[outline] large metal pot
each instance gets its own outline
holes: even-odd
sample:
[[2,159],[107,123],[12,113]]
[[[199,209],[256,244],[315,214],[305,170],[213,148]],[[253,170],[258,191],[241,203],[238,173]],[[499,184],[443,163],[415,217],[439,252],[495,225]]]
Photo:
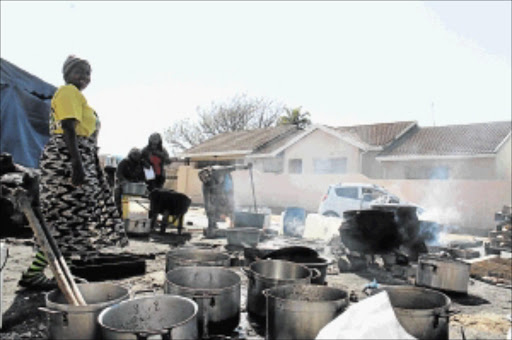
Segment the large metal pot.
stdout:
[[447,257],[443,257],[432,255],[423,255],[419,258],[416,276],[416,285],[428,287],[441,290],[467,294],[470,272],[470,264],[462,261]]
[[267,299],[266,305],[267,317],[267,339],[314,339],[322,328],[345,310],[348,305],[348,296],[347,292],[340,289],[330,287],[314,285],[283,285],[263,291]]
[[158,339],[172,340],[181,339],[198,339],[197,315],[198,309],[197,303],[190,299],[184,297],[171,295],[156,295],[152,296],[145,296],[122,302],[107,308],[102,311],[97,319],[101,329],[103,340],[135,340]]
[[226,229],[226,234],[228,246],[229,245],[247,247],[255,247],[259,242],[261,234],[260,229],[254,228],[232,228],[230,229]]
[[48,314],[48,333],[50,339],[96,339],[100,337],[101,330],[97,322],[97,318],[101,311],[106,308],[121,301],[129,298],[129,293],[128,289],[116,285],[105,283],[86,283],[77,285],[88,306],[77,306],[69,305],[64,296],[58,288],[47,293],[45,297],[46,303],[46,308],[39,308]]
[[334,261],[319,256],[317,252],[311,248],[300,246],[296,246],[294,247],[285,247],[267,254],[262,258],[267,259],[281,259],[304,265],[309,268],[318,270],[320,275],[313,275],[311,281],[312,284],[317,284],[324,285],[328,266],[334,263]]
[[247,299],[247,312],[257,323],[264,324],[264,319],[266,315],[266,302],[263,293],[265,289],[273,288],[280,285],[293,284],[309,284],[312,276],[311,270],[306,267],[306,266],[283,260],[261,260],[252,263],[248,268],[242,268],[249,280],[248,284]]
[[188,266],[214,266],[229,267],[231,260],[228,254],[208,249],[203,249],[191,248],[189,249],[178,249],[167,253],[166,258],[166,265],[165,269],[167,273],[177,267]]
[[424,288],[407,286],[395,286],[383,288],[387,291],[392,306],[399,322],[408,333],[418,339],[448,339],[449,335],[449,317],[453,314],[449,309],[451,301],[444,293]]
[[240,319],[241,280],[238,274],[228,269],[217,267],[181,267],[173,270],[167,273],[164,288],[165,294],[172,294],[184,296],[193,299],[198,305],[198,315],[199,333],[203,338],[207,338],[211,335],[230,335],[233,330],[238,326]]
[[392,251],[400,246],[402,242],[400,231],[393,212],[373,209],[375,210],[367,210],[347,211],[343,213],[344,221],[339,229],[340,237],[343,244],[349,249],[356,252],[380,254]]

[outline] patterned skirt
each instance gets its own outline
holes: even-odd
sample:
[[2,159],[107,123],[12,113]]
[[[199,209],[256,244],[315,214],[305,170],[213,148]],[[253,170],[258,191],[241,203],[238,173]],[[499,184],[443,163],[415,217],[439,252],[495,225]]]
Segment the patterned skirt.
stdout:
[[44,149],[40,162],[41,175],[40,184],[40,191],[41,211],[63,255],[67,257],[73,254],[83,255],[110,246],[126,246],[128,242],[123,222],[115,205],[113,195],[104,172],[100,166],[95,139],[77,136],[78,149],[82,158],[82,162],[85,172],[85,183],[79,187],[71,186],[71,160],[68,149],[62,135],[52,135]]

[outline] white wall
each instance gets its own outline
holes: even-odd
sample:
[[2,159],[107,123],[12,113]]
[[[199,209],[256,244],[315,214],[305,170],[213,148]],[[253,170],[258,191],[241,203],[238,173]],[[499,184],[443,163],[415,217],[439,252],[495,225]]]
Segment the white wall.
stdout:
[[[305,174],[301,176],[294,175],[265,173],[253,169],[253,173],[257,205],[275,208],[284,208],[294,206],[302,207],[311,212],[316,212],[320,201],[330,184],[345,182],[373,183],[384,187],[391,192],[406,200],[420,205],[432,214],[432,219],[440,223],[456,225],[468,229],[490,230],[495,226],[494,213],[502,208],[503,204],[511,204],[512,186],[510,179],[506,180],[382,180],[370,179],[360,174],[334,175],[323,175]],[[190,196],[194,203],[202,203],[201,184],[197,176],[198,170],[183,166],[179,170],[178,191],[183,192]],[[237,206],[252,206],[252,196],[249,171],[244,170],[232,172],[233,176],[235,192],[235,202]]]
[[421,173],[421,168],[425,169],[439,167],[446,167],[449,169],[450,179],[457,179],[480,180],[492,180],[497,179],[496,158],[494,157],[490,157],[488,158],[471,158],[439,160],[431,160],[387,161],[382,161],[383,170],[384,174],[384,178],[391,179],[403,179],[407,178],[407,168],[413,169],[418,169],[417,172]]
[[355,173],[360,172],[360,167],[359,150],[358,148],[320,130],[316,130],[287,149],[284,154],[284,173],[288,175],[288,164],[290,159],[302,159],[303,170],[303,174],[314,174],[313,158],[338,158],[347,157],[347,173]]
[[512,140],[509,135],[508,140],[501,147],[498,151],[496,158],[496,167],[497,177],[501,179],[506,179],[510,180],[512,175]]

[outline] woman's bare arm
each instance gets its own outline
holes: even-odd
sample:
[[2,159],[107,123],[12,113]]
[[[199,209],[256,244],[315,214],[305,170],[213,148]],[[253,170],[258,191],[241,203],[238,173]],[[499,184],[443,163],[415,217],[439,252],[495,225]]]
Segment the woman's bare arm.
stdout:
[[82,185],[85,181],[85,173],[82,162],[82,159],[78,149],[77,139],[75,129],[78,120],[70,118],[71,119],[65,119],[61,121],[63,131],[64,131],[63,137],[71,157],[72,169],[72,184],[76,186]]

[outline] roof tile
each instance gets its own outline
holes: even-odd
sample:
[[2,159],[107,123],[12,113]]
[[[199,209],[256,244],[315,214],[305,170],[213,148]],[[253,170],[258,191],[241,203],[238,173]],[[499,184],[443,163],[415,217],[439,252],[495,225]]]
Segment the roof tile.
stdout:
[[456,125],[416,128],[394,145],[380,153],[380,156],[436,155],[464,155],[485,154],[494,153],[496,149],[503,141],[511,131],[511,121],[502,121],[500,122],[491,122],[463,125]]

